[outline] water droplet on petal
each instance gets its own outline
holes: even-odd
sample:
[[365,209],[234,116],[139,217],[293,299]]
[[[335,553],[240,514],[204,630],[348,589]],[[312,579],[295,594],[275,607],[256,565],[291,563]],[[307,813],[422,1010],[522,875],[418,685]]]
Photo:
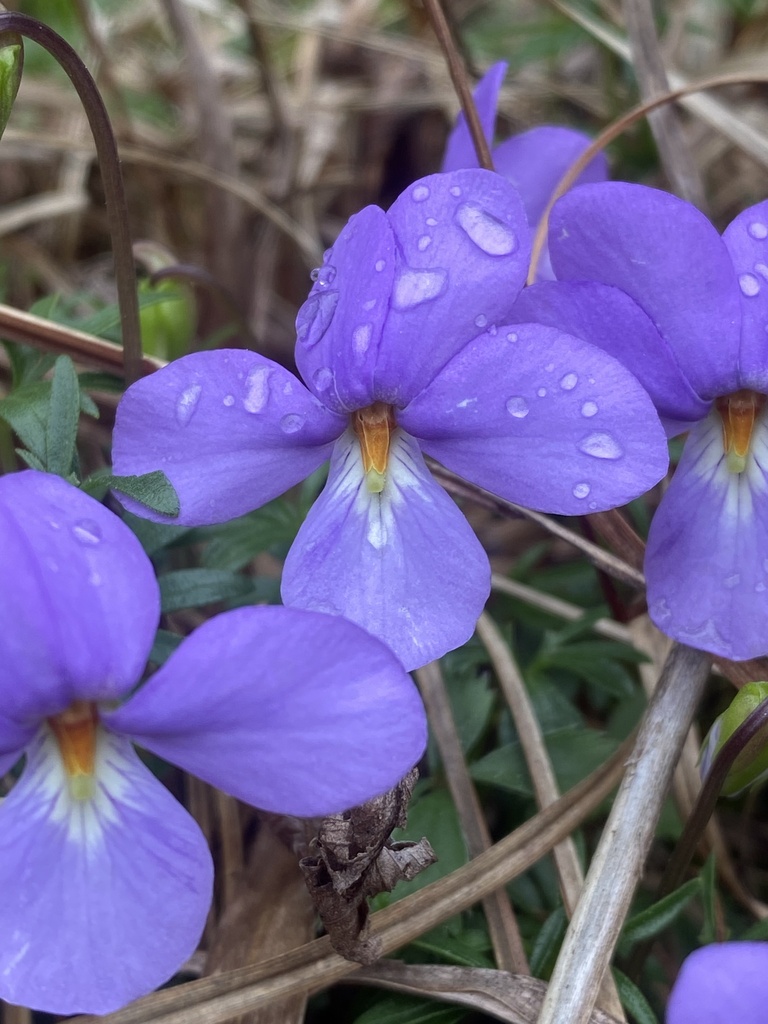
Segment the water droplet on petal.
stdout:
[[308,348],[315,346],[324,336],[330,326],[338,301],[339,295],[338,291],[316,293],[310,296],[299,310],[296,321],[297,337],[298,342]]
[[427,219],[426,217],[426,222],[427,226],[432,227],[437,226],[438,222],[434,217],[428,217]]
[[597,414],[598,410],[598,405],[593,401],[586,401],[581,408],[581,413],[585,418],[590,418]]
[[176,417],[179,424],[183,426],[189,423],[196,408],[202,391],[202,385],[192,385],[183,391],[177,402],[176,409]]
[[514,418],[524,418],[529,413],[529,407],[527,401],[521,396],[513,396],[508,399],[506,403],[507,410]]
[[316,268],[311,271],[310,276],[311,280],[316,283],[318,287],[325,288],[329,287],[335,278],[337,273],[336,268],[326,264],[320,268]]
[[246,382],[246,395],[243,401],[244,408],[250,413],[259,413],[267,403],[269,396],[269,378],[272,372],[271,368],[264,366],[256,366],[249,372]]
[[376,299],[370,299],[363,303],[362,308],[365,311],[370,311],[375,307],[376,303]]
[[580,442],[578,446],[581,451],[595,458],[614,460],[619,458],[623,455],[623,451],[618,443],[610,434],[602,432],[596,432],[587,436]]
[[767,280],[768,280],[768,266],[764,263],[755,263],[754,269],[760,276]]
[[456,209],[455,220],[476,246],[489,255],[510,255],[517,247],[517,238],[515,234],[509,227],[475,204],[463,203]]
[[741,578],[740,574],[734,574],[724,579],[724,584],[727,589],[732,589],[740,584]]
[[544,387],[540,387],[537,391],[537,393],[538,397],[542,398],[546,396],[547,394],[547,389]]
[[229,393],[228,395],[224,396],[223,400],[223,404],[228,407],[234,406],[235,401],[235,397]]
[[574,485],[572,492],[574,496],[579,499],[584,499],[589,495],[591,488],[589,484],[585,482],[580,482]]
[[102,538],[101,531],[97,523],[89,519],[83,519],[74,524],[72,528],[72,532],[75,538],[82,544],[88,546],[95,546],[99,544]]
[[481,328],[486,326],[488,321],[486,315],[480,314],[475,317],[474,323],[477,327]]
[[568,373],[560,380],[560,387],[564,390],[569,391],[573,389],[578,382],[578,376],[574,373]]
[[766,583],[760,582],[754,586],[755,592],[760,593],[764,592],[766,589]]
[[742,293],[748,297],[752,297],[758,294],[760,290],[760,282],[753,274],[745,273],[739,276],[739,283]]
[[406,269],[401,272],[395,283],[393,295],[393,304],[396,309],[406,310],[436,298],[444,292],[447,285],[448,275],[445,270],[420,270]]
[[428,248],[432,241],[432,237],[428,235],[424,235],[419,238],[417,245],[419,251],[423,252]]
[[764,224],[760,222],[752,222],[748,228],[748,232],[754,239],[765,239],[768,235],[768,227]]
[[423,202],[429,197],[430,191],[428,187],[424,185],[417,185],[413,190],[411,194],[413,199],[417,202]]
[[545,371],[549,373],[553,372],[555,368],[555,364],[551,362],[545,365]]
[[459,186],[452,186],[449,190],[450,194],[455,197],[459,197],[461,195],[462,191]]
[[375,268],[376,272],[381,272],[385,269],[386,265],[386,261],[382,259],[378,259],[375,264]]
[[300,430],[303,426],[305,421],[303,416],[295,413],[290,413],[283,416],[280,421],[280,427],[283,432],[287,434],[293,434]]
[[506,335],[507,340],[514,343],[518,341],[518,334],[514,332],[511,332]]
[[328,390],[333,382],[334,374],[328,367],[322,367],[315,371],[313,375],[313,382],[318,391],[323,391]]
[[323,259],[324,263],[329,262],[333,251],[332,247],[325,249],[323,255]]
[[361,355],[365,354],[370,344],[373,329],[371,323],[359,325],[353,332],[353,340],[355,351]]

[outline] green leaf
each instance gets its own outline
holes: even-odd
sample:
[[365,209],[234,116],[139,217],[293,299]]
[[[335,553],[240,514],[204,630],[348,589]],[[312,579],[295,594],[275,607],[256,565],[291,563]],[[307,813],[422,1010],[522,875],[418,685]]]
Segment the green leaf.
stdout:
[[637,1024],[659,1024],[658,1019],[643,994],[631,980],[618,969],[612,968],[613,975],[622,1005],[635,1020]]
[[58,357],[55,363],[51,384],[50,401],[46,425],[46,463],[49,472],[65,477],[71,473],[75,456],[76,438],[80,412],[80,394],[78,380],[71,358],[62,355]]
[[278,499],[252,513],[224,524],[206,529],[203,534],[211,539],[202,556],[203,565],[210,568],[228,569],[234,571],[241,569],[260,553],[279,543],[289,545],[294,539],[305,516],[305,510],[290,502]]
[[702,945],[712,944],[717,938],[717,911],[716,907],[717,897],[716,883],[717,879],[715,851],[708,856],[700,875],[702,890],[702,900],[704,912],[704,924],[699,939]]
[[46,460],[46,425],[51,386],[49,381],[36,381],[22,385],[0,400],[0,416],[11,428],[27,449],[45,466]]
[[183,641],[183,637],[166,630],[159,629],[156,634],[149,656],[148,660],[157,665],[162,665]]
[[16,454],[20,457],[29,468],[43,472],[46,472],[45,464],[32,453],[22,448],[16,448],[15,450]]
[[178,517],[180,510],[180,503],[174,487],[162,471],[154,471],[143,475],[129,476],[109,475],[107,479],[107,486],[135,500],[156,512],[171,517]]
[[655,937],[672,923],[690,901],[700,892],[701,886],[700,879],[694,878],[685,883],[676,890],[641,912],[628,919],[623,930],[620,944],[623,954],[636,943]]
[[393,840],[418,840],[426,835],[438,857],[437,862],[411,880],[398,883],[393,896],[398,899],[449,873],[467,862],[467,850],[454,804],[447,790],[438,788],[428,791],[420,790],[409,811],[406,829],[393,831]]
[[542,926],[534,941],[529,960],[531,974],[535,977],[547,979],[551,973],[566,931],[568,921],[563,907],[559,906],[551,913]]
[[427,953],[445,963],[471,967],[492,968],[494,963],[488,931],[478,928],[463,928],[458,934],[454,934],[449,927],[442,925],[424,934],[410,944],[410,948]]
[[457,1024],[466,1014],[466,1010],[462,1008],[405,996],[385,996],[355,1019],[354,1024]]
[[24,50],[22,37],[14,32],[1,32],[0,37],[0,139],[4,133],[21,81],[24,58]]
[[161,523],[157,523],[125,511],[122,519],[138,538],[146,553],[151,556],[174,544],[186,538],[185,543],[191,543],[195,532],[192,527]]
[[251,589],[251,582],[246,577],[222,570],[199,568],[191,568],[173,571],[160,576],[158,580],[160,588],[162,610],[166,613],[189,607],[196,607],[222,601],[245,594]]

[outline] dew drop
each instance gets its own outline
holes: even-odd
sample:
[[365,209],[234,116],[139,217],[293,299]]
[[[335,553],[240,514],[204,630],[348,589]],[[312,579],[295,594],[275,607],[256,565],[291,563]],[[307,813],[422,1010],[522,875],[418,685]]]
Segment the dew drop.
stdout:
[[322,367],[315,371],[313,375],[313,382],[318,391],[327,391],[333,382],[333,373],[328,367]]
[[739,282],[740,288],[743,294],[748,297],[752,297],[758,294],[760,290],[760,282],[753,274],[745,273],[739,276]]
[[250,413],[259,413],[267,403],[269,396],[269,378],[272,372],[271,368],[263,366],[256,366],[249,372],[246,382],[246,395],[243,401],[244,408]]
[[386,261],[382,259],[378,259],[375,264],[375,272],[381,272],[385,269],[386,265]]
[[417,185],[412,192],[412,198],[417,202],[423,202],[429,197],[430,191],[428,187],[424,185]]
[[547,389],[544,387],[540,387],[537,391],[537,393],[538,397],[542,398],[546,396],[547,394]]
[[510,332],[506,334],[506,338],[509,342],[513,342],[513,343],[518,341],[518,334],[514,332]]
[[235,397],[229,393],[228,395],[224,396],[223,400],[223,404],[228,407],[234,406],[235,401]]
[[176,407],[176,416],[178,423],[182,426],[188,425],[196,408],[202,391],[202,385],[193,385],[183,391],[178,400]]
[[521,396],[513,396],[508,399],[506,403],[507,410],[514,418],[523,418],[528,415],[529,409],[527,401]]
[[419,251],[422,252],[428,248],[432,241],[432,237],[428,235],[424,235],[419,238],[417,245]]
[[578,376],[574,373],[568,373],[560,380],[560,387],[564,390],[569,391],[573,389],[578,382]]
[[443,270],[421,270],[405,269],[396,280],[393,293],[393,306],[399,310],[406,310],[436,298],[444,292],[448,279],[448,273]]
[[768,227],[764,224],[760,222],[752,222],[748,228],[748,232],[752,238],[761,240],[768,237]]
[[295,413],[290,413],[283,416],[280,421],[280,427],[283,432],[287,434],[293,434],[299,431],[303,426],[305,421],[303,416]]
[[760,262],[755,264],[754,269],[762,278],[768,280],[768,265]]
[[450,194],[455,197],[459,197],[462,193],[462,189],[458,186],[452,186],[449,190]]
[[585,482],[580,482],[573,486],[572,494],[579,499],[584,499],[589,495],[591,488],[589,484]]
[[578,446],[581,451],[595,458],[613,460],[620,458],[623,454],[621,447],[617,442],[610,434],[602,432],[596,432],[587,436],[580,442]]
[[517,247],[517,238],[512,230],[496,218],[475,204],[463,203],[456,209],[455,220],[475,245],[488,255],[510,255]]
[[739,585],[741,578],[740,574],[734,574],[724,579],[724,584],[727,589],[732,589]]
[[363,303],[362,308],[365,311],[370,311],[375,307],[376,303],[376,299],[370,299]]
[[323,259],[324,263],[328,263],[332,255],[333,249],[334,248],[330,247],[325,250],[323,254]]
[[438,222],[434,217],[428,217],[427,219],[426,217],[426,222],[427,226],[432,227],[433,227],[437,226]]
[[475,317],[474,323],[477,327],[481,328],[486,326],[488,321],[486,315],[480,314]]
[[581,408],[581,413],[585,418],[590,418],[597,414],[598,410],[598,405],[593,401],[586,401]]
[[321,288],[327,288],[335,279],[337,272],[335,267],[326,264],[320,268],[316,268],[311,271],[310,276],[311,280],[317,284]]
[[88,546],[95,546],[99,544],[102,538],[100,527],[93,520],[87,519],[83,519],[74,524],[72,528],[72,533],[79,543]]
[[300,309],[296,318],[297,339],[299,343],[308,348],[314,347],[324,336],[330,326],[338,301],[339,295],[338,291],[316,293],[310,296]]
[[355,350],[358,354],[363,355],[367,351],[370,344],[373,329],[371,323],[367,323],[358,326],[353,333],[353,342]]

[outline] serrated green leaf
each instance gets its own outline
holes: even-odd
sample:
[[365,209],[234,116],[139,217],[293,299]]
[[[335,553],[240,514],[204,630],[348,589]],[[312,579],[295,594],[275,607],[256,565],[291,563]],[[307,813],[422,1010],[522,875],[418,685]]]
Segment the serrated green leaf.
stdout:
[[171,517],[178,517],[180,510],[180,503],[174,487],[162,471],[154,471],[143,475],[129,476],[109,475],[107,486],[139,502],[157,513]]
[[631,980],[618,969],[613,968],[612,972],[622,1005],[635,1020],[637,1024],[659,1024],[658,1019],[643,994]]
[[567,928],[568,921],[563,907],[559,906],[548,917],[539,931],[534,942],[529,959],[530,972],[534,977],[546,979],[550,976]]
[[[195,532],[191,527],[162,523],[156,523],[150,520],[139,517],[129,512],[124,512],[123,520],[138,538],[146,553],[151,556],[156,554],[165,548],[178,543],[185,539],[187,543],[192,542]],[[105,486],[104,491],[108,490]]]
[[304,518],[304,510],[285,500],[279,499],[248,515],[199,532],[204,536],[211,538],[202,556],[203,566],[235,571],[241,569],[262,552],[279,543],[288,545],[293,541]]
[[354,1024],[458,1024],[467,1013],[463,1008],[447,1006],[439,1003],[405,996],[385,996],[355,1019]]
[[191,568],[173,571],[160,576],[158,581],[160,588],[162,611],[166,613],[185,608],[196,607],[227,600],[247,593],[251,588],[251,582],[246,577],[223,570],[200,568]]
[[41,460],[27,450],[22,448],[16,448],[15,452],[29,468],[43,472],[46,471],[45,467]]
[[647,940],[656,936],[671,924],[684,908],[701,891],[701,881],[697,877],[685,883],[676,890],[626,921],[622,934],[620,945],[623,953],[638,942]]
[[46,424],[46,464],[49,472],[66,477],[71,472],[75,456],[76,438],[80,412],[80,394],[77,376],[72,360],[67,356],[58,356],[55,363],[51,383],[50,399]]
[[0,416],[11,428],[26,448],[45,466],[46,460],[46,426],[51,384],[47,381],[36,381],[24,384],[0,400]]

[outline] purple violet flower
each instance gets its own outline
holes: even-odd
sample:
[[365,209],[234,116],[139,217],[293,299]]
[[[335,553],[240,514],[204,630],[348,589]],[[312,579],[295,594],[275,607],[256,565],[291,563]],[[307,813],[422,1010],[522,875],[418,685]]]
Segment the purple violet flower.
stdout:
[[197,947],[212,897],[212,862],[203,834],[187,812],[137,758],[132,741],[243,800],[274,812],[311,816],[341,811],[389,789],[422,755],[426,733],[425,713],[411,680],[384,645],[343,619],[278,607],[248,607],[225,613],[201,625],[139,690],[128,696],[142,675],[159,619],[159,591],[150,563],[132,532],[105,507],[57,477],[29,471],[0,478],[0,620],[0,776],[26,754],[24,771],[0,807],[0,999],[59,1014],[110,1012],[166,981]]
[[667,1024],[765,1024],[768,1004],[768,942],[729,942],[710,945],[700,948],[685,959],[668,1001],[666,1020]]
[[[427,471],[423,453],[500,496],[536,509],[571,515],[623,504],[652,486],[665,472],[668,460],[663,433],[647,394],[625,368],[594,346],[537,323],[508,328],[508,314],[525,278],[531,246],[526,217],[516,191],[500,176],[480,169],[430,176],[408,187],[387,213],[372,205],[353,217],[331,249],[297,318],[296,362],[304,384],[283,367],[251,351],[215,351],[190,354],[131,386],[119,405],[114,435],[114,471],[134,475],[162,468],[179,494],[182,525],[221,522],[265,504],[331,458],[328,483],[310,511],[285,561],[281,593],[286,604],[343,615],[385,641],[411,670],[468,641],[491,589],[488,558],[460,511]],[[135,513],[158,519],[141,506],[126,502]]]
[[[474,93],[474,100],[484,133],[491,147],[495,171],[503,175],[520,193],[531,228],[536,227],[557,185],[570,166],[585,150],[592,140],[577,130],[560,126],[542,125],[512,136],[494,147],[493,142],[499,92],[508,67],[505,61],[492,66],[478,83]],[[479,166],[473,142],[462,111],[448,140],[441,170],[448,172],[462,168],[475,168]],[[601,152],[592,159],[577,180],[577,184],[608,180],[609,172],[606,158]],[[538,280],[554,278],[547,250],[542,253],[537,272]]]
[[582,186],[560,199],[551,214],[549,242],[558,282],[544,282],[527,289],[516,306],[515,318],[541,321],[589,340],[621,360],[647,388],[670,436],[690,430],[679,466],[653,518],[645,561],[650,616],[659,628],[677,640],[731,659],[749,659],[768,651],[768,259],[768,201],[740,213],[720,237],[706,217],[688,203],[666,193],[637,185],[616,182]]

